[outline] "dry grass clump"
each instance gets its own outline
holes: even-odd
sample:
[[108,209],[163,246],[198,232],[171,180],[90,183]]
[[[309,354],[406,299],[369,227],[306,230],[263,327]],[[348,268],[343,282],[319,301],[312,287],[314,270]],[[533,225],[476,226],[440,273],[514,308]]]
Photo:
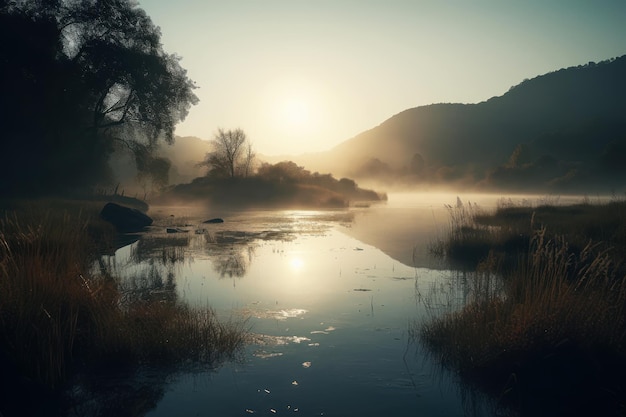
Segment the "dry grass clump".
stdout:
[[50,211],[41,216],[41,209],[36,215],[6,214],[0,221],[0,364],[5,369],[13,369],[14,375],[4,374],[5,383],[12,378],[25,377],[43,386],[54,387],[62,383],[75,363],[107,358],[119,364],[149,361],[155,363],[197,361],[208,363],[234,354],[246,341],[246,331],[243,321],[219,321],[211,309],[192,309],[176,300],[144,300],[124,298],[118,283],[114,278],[94,271],[93,265],[98,256],[90,227],[94,224],[90,217]]

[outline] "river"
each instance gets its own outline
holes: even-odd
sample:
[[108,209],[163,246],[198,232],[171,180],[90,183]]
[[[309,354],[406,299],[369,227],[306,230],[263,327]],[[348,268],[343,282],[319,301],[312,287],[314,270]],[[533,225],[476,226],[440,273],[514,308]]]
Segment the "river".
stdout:
[[[462,304],[464,291],[460,274],[429,254],[428,245],[445,231],[448,216],[443,204],[457,204],[457,195],[391,194],[389,201],[356,208],[317,211],[299,210],[214,211],[207,207],[155,207],[150,213],[158,220],[150,231],[104,260],[113,273],[147,291],[164,291],[195,306],[211,306],[223,320],[245,317],[255,338],[238,359],[212,369],[180,369],[163,374],[150,372],[125,379],[117,377],[99,384],[115,387],[117,406],[137,410],[131,415],[162,416],[227,416],[295,414],[305,416],[445,416],[486,415],[488,407],[459,384],[454,374],[444,371],[422,347],[410,331],[436,313],[438,305]],[[460,196],[461,201],[477,201],[483,207],[493,207],[498,196]],[[201,221],[220,216],[225,223],[205,224]],[[179,227],[179,233],[166,233],[166,227]]]

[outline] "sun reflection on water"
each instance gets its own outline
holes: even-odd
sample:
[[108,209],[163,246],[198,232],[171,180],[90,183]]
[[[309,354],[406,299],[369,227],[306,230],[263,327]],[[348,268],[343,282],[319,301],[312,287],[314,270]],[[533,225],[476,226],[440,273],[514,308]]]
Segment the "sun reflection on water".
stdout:
[[304,267],[304,262],[302,258],[298,257],[294,257],[289,260],[289,265],[292,271],[296,273],[299,273]]

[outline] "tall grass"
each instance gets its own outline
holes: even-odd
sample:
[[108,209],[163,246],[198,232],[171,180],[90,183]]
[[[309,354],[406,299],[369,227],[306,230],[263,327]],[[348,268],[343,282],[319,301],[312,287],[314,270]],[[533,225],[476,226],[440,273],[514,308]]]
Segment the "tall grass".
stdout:
[[95,272],[92,266],[97,256],[96,245],[93,239],[93,216],[49,211],[26,216],[12,212],[0,219],[0,358],[17,369],[19,374],[45,386],[53,388],[65,381],[74,364],[81,362],[95,362],[106,359],[110,363],[177,363],[187,361],[210,363],[236,354],[246,341],[245,320],[218,321],[212,309],[192,309],[177,300],[136,300],[123,297],[118,283],[113,277]]
[[75,342],[80,332],[92,331],[95,327],[89,322],[98,320],[98,316],[105,314],[102,296],[112,293],[104,290],[107,284],[103,281],[86,279],[84,273],[88,270],[89,250],[92,246],[86,234],[87,223],[81,220],[73,221],[66,215],[58,219],[49,215],[41,218],[39,222],[23,222],[15,215],[7,215],[0,223],[0,335],[5,352],[27,376],[52,387],[65,376],[67,366],[71,361]]
[[[468,269],[474,268],[491,253],[506,257],[516,257],[519,252],[528,252],[533,235],[543,227],[552,240],[565,235],[570,251],[581,252],[590,240],[599,243],[595,247],[596,251],[611,248],[615,259],[620,258],[626,251],[626,201],[614,200],[607,203],[591,204],[585,200],[579,204],[563,206],[541,204],[536,206],[530,205],[523,206],[504,201],[500,202],[494,212],[482,209],[475,204],[463,203],[458,198],[456,206],[446,205],[449,214],[446,235],[431,244],[431,253],[446,258],[454,265]],[[514,263],[516,259],[507,259]]]
[[534,236],[531,253],[521,261],[519,267],[504,272],[501,278],[503,291],[492,291],[494,275],[491,268],[480,269],[473,275],[476,281],[470,303],[460,310],[451,312],[422,325],[420,333],[422,340],[438,353],[445,363],[465,374],[495,366],[505,356],[525,355],[529,353],[546,352],[567,342],[583,349],[600,349],[622,353],[626,335],[626,277],[616,276],[615,266],[606,252],[594,253],[592,245],[588,245],[580,254],[571,254],[564,239],[546,240],[543,229]]
[[448,223],[444,235],[430,244],[430,250],[433,255],[446,258],[451,265],[466,270],[475,268],[479,262],[485,259],[490,252],[497,251],[504,247],[509,246],[508,242],[516,239],[518,234],[505,225],[493,225],[478,221],[487,216],[487,212],[474,203],[469,202],[463,203],[457,196],[457,203],[453,205],[445,205],[448,215]]
[[[615,405],[626,404],[626,387],[620,376],[626,368],[626,274],[623,269],[624,252],[613,247],[621,247],[622,231],[626,222],[623,216],[624,204],[613,204],[596,207],[541,207],[541,225],[537,226],[537,210],[514,208],[496,212],[491,219],[474,217],[474,221],[494,227],[490,235],[480,237],[490,247],[471,276],[470,292],[462,305],[450,305],[447,312],[432,315],[427,321],[416,324],[413,334],[446,366],[458,372],[465,380],[492,389],[499,395],[526,407],[526,414],[531,415],[528,404],[534,403],[532,410],[544,413],[547,408],[540,402],[555,401],[553,411],[565,407],[573,413],[576,406],[563,406],[568,401],[572,404],[599,402]],[[528,235],[528,245],[503,255],[503,238],[512,230],[519,235]],[[561,233],[549,233],[549,219],[558,218],[557,228]],[[462,222],[455,218],[451,222],[451,227],[464,228],[467,213]],[[502,218],[518,217],[519,221],[504,226]],[[609,241],[593,241],[591,237],[606,236]],[[605,215],[592,225],[593,214]],[[610,230],[596,225],[611,224],[615,226]]]

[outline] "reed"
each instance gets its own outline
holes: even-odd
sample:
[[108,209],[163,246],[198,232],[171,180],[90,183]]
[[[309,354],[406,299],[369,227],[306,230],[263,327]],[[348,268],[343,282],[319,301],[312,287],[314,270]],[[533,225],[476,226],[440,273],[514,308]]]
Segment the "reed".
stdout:
[[102,290],[106,285],[105,281],[88,278],[90,254],[93,245],[87,235],[87,222],[82,218],[72,219],[65,213],[61,217],[48,214],[35,223],[32,217],[25,221],[14,215],[6,215],[0,222],[0,335],[5,352],[27,376],[52,387],[65,376],[78,335],[85,332],[82,327],[92,328],[91,322],[99,318],[102,301],[97,297],[109,292]]
[[[38,210],[6,211],[0,221],[0,358],[3,366],[14,368],[17,375],[49,388],[54,388],[65,381],[75,364],[105,360],[111,363],[124,364],[149,362],[155,365],[196,361],[207,363],[235,355],[246,341],[245,320],[219,320],[210,308],[193,309],[177,300],[144,300],[124,297],[117,280],[94,267],[100,243],[94,242],[94,236],[106,236],[107,225],[97,225],[97,212]],[[4,374],[7,381],[12,376]]]
[[[573,410],[582,402],[606,404],[607,409],[614,410],[626,404],[624,385],[620,376],[626,368],[626,275],[624,271],[623,231],[626,221],[623,202],[595,207],[575,207],[506,208],[482,219],[473,215],[474,222],[494,228],[486,238],[489,249],[465,283],[463,302],[449,302],[442,313],[431,307],[431,316],[423,322],[415,324],[412,332],[444,366],[456,371],[468,382],[489,390],[510,406],[513,397],[514,408],[521,405],[536,412],[546,412],[549,401],[556,410],[565,406],[558,399],[568,397],[572,403],[566,409]],[[527,245],[505,253],[502,238],[510,233],[529,236]],[[463,221],[453,217],[451,227],[465,227]],[[552,220],[561,234],[548,233]],[[604,236],[608,241],[592,240]]]
[[439,353],[444,362],[463,373],[489,367],[500,356],[539,350],[547,351],[565,342],[574,344],[585,349],[594,349],[599,347],[621,353],[625,335],[626,313],[626,277],[618,277],[615,273],[615,266],[607,252],[595,253],[593,245],[589,245],[579,254],[571,254],[564,239],[545,240],[545,230],[540,230],[533,239],[531,252],[514,270],[502,271],[502,291],[494,291],[492,268],[480,269],[474,274],[475,281],[470,303],[459,310],[450,312],[422,325],[420,335],[427,345]]
[[530,241],[537,231],[544,228],[550,239],[556,239],[560,236],[566,236],[569,249],[573,252],[581,252],[590,240],[599,243],[594,248],[599,251],[610,248],[615,260],[626,251],[626,201],[615,199],[605,203],[591,204],[586,200],[579,204],[563,206],[542,204],[535,206],[531,204],[519,205],[502,200],[494,211],[483,210],[475,204],[463,203],[458,198],[456,206],[446,205],[449,214],[447,230],[444,236],[431,244],[431,252],[435,255],[447,258],[453,265],[472,270],[491,253],[504,257],[510,262],[514,263],[519,252],[527,253],[530,248]]
[[433,255],[446,258],[453,266],[457,266],[463,269],[472,269],[482,260],[496,247],[501,246],[501,242],[505,240],[507,235],[506,228],[481,223],[477,220],[485,217],[486,212],[475,203],[468,202],[464,204],[458,196],[456,205],[445,205],[448,215],[448,223],[444,236],[438,239],[430,245],[430,250]]
[[194,363],[215,366],[224,360],[236,357],[247,338],[246,320],[220,320],[210,307],[199,309],[177,302],[148,302],[146,303],[135,303],[121,314],[119,326],[106,339],[106,354],[114,354],[116,358],[123,358],[134,363],[167,364]]

